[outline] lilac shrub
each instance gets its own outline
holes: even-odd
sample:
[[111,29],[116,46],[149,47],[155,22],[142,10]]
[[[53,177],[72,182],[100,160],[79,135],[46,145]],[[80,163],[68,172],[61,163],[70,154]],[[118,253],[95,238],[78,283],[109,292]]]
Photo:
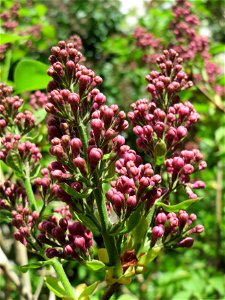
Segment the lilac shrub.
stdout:
[[[150,72],[146,77],[148,82],[147,89],[151,99],[140,99],[131,105],[131,111],[127,114],[134,132],[137,136],[137,149],[133,150],[128,146],[122,133],[128,129],[129,125],[124,111],[120,111],[117,105],[106,106],[106,96],[97,88],[102,82],[102,78],[80,63],[83,55],[76,49],[77,40],[61,41],[51,50],[49,74],[52,78],[47,89],[48,93],[47,98],[39,91],[33,95],[30,103],[33,108],[44,105],[48,115],[47,127],[52,160],[48,166],[40,170],[42,176],[38,176],[41,153],[37,146],[28,140],[29,132],[35,125],[35,119],[29,111],[18,110],[23,101],[18,97],[11,95],[13,89],[1,84],[1,134],[0,159],[13,170],[18,181],[13,183],[8,180],[0,186],[0,208],[11,215],[12,225],[16,227],[15,239],[21,241],[28,249],[37,254],[54,267],[65,290],[65,295],[77,299],[61,265],[64,261],[75,260],[93,270],[101,270],[105,272],[105,279],[111,290],[119,284],[128,284],[135,275],[145,271],[148,264],[159,254],[161,249],[178,247],[189,248],[193,245],[195,235],[204,231],[204,226],[195,224],[197,215],[185,211],[194,203],[200,200],[193,190],[205,187],[205,183],[197,179],[196,173],[207,166],[199,149],[184,149],[191,128],[200,119],[191,102],[182,103],[179,95],[180,91],[190,88],[193,84],[182,69],[183,60],[174,49],[166,50],[157,59],[159,70]],[[188,200],[175,202],[174,197],[178,190],[187,194]],[[45,209],[52,205],[52,214],[46,218]],[[34,195],[32,183],[39,189],[39,195]],[[9,116],[13,114],[16,121],[12,123]],[[55,210],[53,203],[57,203]],[[104,299],[109,299],[105,294]]]

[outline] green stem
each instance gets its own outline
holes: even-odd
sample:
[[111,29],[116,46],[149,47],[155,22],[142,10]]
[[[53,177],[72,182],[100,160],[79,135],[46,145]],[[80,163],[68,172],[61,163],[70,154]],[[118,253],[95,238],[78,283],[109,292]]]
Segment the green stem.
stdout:
[[[95,198],[99,214],[100,221],[101,227],[101,232],[104,242],[106,249],[107,250],[110,262],[110,265],[114,267],[113,274],[116,278],[119,278],[122,274],[122,268],[120,258],[117,247],[116,246],[116,242],[114,237],[109,235],[108,233],[108,229],[110,225],[106,208],[106,206],[104,198],[103,199],[102,183],[99,178],[97,169],[95,170],[93,174],[93,182],[94,184],[97,188],[93,191]],[[78,123],[79,125],[77,126],[79,134],[79,138],[81,139],[85,157],[86,161],[88,161],[87,149],[88,145],[87,136],[87,130],[85,133],[85,128],[81,122],[80,118],[78,116]]]
[[111,265],[115,267],[114,273],[113,275],[118,278],[122,275],[122,270],[120,258],[117,247],[116,246],[116,242],[114,237],[109,235],[108,230],[110,224],[109,221],[105,203],[104,199],[102,196],[102,188],[101,188],[97,172],[95,170],[93,180],[97,188],[94,191],[96,202],[98,209],[101,225],[101,232],[107,252],[108,252],[110,266]]
[[52,265],[56,272],[64,288],[64,289],[69,297],[74,300],[76,299],[73,287],[72,287],[64,270],[61,263],[57,260],[59,259],[53,259],[52,261]]
[[27,195],[29,202],[31,205],[31,206],[34,210],[38,211],[38,210],[35,197],[34,196],[34,195],[31,184],[30,179],[28,176],[25,176],[23,179],[24,184]]

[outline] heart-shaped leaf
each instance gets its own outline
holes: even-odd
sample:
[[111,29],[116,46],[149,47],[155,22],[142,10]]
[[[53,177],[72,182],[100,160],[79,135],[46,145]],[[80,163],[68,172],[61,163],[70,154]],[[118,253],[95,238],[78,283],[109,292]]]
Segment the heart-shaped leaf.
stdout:
[[27,91],[31,91],[39,89],[45,89],[47,85],[50,80],[49,76],[47,74],[48,65],[45,64],[35,60],[29,59],[24,59],[19,62],[16,67],[15,70],[14,74],[15,90],[16,93],[19,93]]

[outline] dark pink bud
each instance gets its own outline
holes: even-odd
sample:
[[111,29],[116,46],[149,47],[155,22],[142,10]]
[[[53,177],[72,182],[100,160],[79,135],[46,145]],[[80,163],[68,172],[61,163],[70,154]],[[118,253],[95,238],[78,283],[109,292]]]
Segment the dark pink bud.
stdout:
[[47,257],[50,258],[56,257],[58,255],[58,251],[54,248],[48,248],[48,250],[47,248],[45,252]]
[[184,160],[180,157],[174,157],[172,161],[172,166],[176,169],[181,169],[184,165]]
[[162,227],[160,226],[154,226],[152,230],[152,235],[154,239],[157,239],[162,237],[164,233],[164,231]]
[[127,202],[127,206],[130,207],[135,207],[137,204],[137,199],[135,195],[133,196],[128,197]]
[[167,217],[165,213],[158,213],[155,220],[156,224],[163,224],[167,221]]
[[72,256],[74,252],[73,247],[73,245],[72,244],[68,244],[70,245],[66,245],[64,248],[64,251],[65,255],[71,256],[71,254]]
[[95,168],[100,160],[102,159],[103,153],[101,149],[97,148],[91,148],[91,149],[88,155],[89,161],[90,164],[92,168]]
[[82,236],[76,235],[74,239],[74,244],[77,248],[81,249],[85,254],[86,251],[85,242],[85,238]]
[[187,134],[187,130],[184,126],[180,126],[178,127],[176,133],[177,131],[177,135],[178,139],[180,139],[184,138]]
[[191,248],[194,242],[194,239],[190,237],[188,237],[184,239],[178,243],[178,246],[181,247],[187,248]]
[[204,187],[206,186],[204,182],[199,180],[200,181],[195,181],[195,182],[191,184],[191,188],[196,189],[206,188]]
[[183,171],[184,173],[189,175],[193,173],[194,171],[194,167],[190,164],[186,164],[185,166],[184,164]]
[[70,145],[73,153],[76,155],[79,153],[82,146],[82,143],[80,139],[78,138],[74,138],[70,141]]

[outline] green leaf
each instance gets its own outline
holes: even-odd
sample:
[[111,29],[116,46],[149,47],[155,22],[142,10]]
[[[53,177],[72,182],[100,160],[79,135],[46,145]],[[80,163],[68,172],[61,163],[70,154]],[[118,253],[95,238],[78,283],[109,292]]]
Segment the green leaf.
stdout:
[[68,185],[64,183],[61,183],[60,185],[64,191],[68,193],[69,195],[79,199],[86,198],[88,198],[92,192],[93,191],[92,189],[88,189],[86,192],[82,193],[77,192],[76,190],[72,188]]
[[82,300],[82,297],[88,296],[92,294],[95,290],[97,286],[99,283],[99,281],[96,281],[96,282],[89,286],[85,288],[81,294],[79,296],[78,300]]
[[23,171],[21,159],[18,152],[14,150],[10,150],[7,155],[6,160],[6,164],[14,170],[17,176],[22,177],[24,176]]
[[51,263],[50,259],[49,261],[40,261],[36,263],[33,263],[21,266],[18,267],[20,271],[24,273],[31,269],[43,268],[41,267],[51,264]]
[[9,43],[13,43],[17,41],[26,40],[28,40],[29,36],[28,35],[22,36],[6,33],[1,33],[0,45],[1,45]]
[[209,279],[209,282],[212,287],[221,295],[224,295],[225,293],[225,276],[223,275],[219,276],[216,276]]
[[45,282],[49,290],[51,291],[57,296],[61,298],[68,297],[68,296],[61,283],[60,280],[52,276],[46,276],[45,278]]
[[94,233],[98,234],[99,232],[98,228],[96,226],[89,217],[85,215],[80,213],[79,215],[77,212],[74,212],[75,215],[78,220],[79,221],[87,227]]
[[37,177],[39,173],[42,166],[41,165],[37,165],[31,170],[30,175],[30,179],[33,179]]
[[173,296],[172,300],[182,300],[180,299],[185,300],[189,300],[191,295],[191,292],[189,291],[181,291],[177,293]]
[[135,296],[130,294],[123,294],[125,295],[121,295],[118,299],[119,300],[137,300],[139,299]]
[[85,264],[88,268],[94,271],[97,271],[105,269],[105,267],[106,267],[104,263],[98,260],[93,260],[91,261],[86,261]]
[[135,211],[134,212],[130,214],[129,218],[127,219],[125,227],[124,226],[122,230],[121,231],[120,226],[115,232],[109,233],[112,235],[121,235],[127,233],[128,233],[134,229],[139,223],[141,219],[143,206],[144,203],[140,203],[137,207]]
[[213,56],[214,55],[224,52],[225,52],[225,44],[215,44],[211,47],[210,48],[210,52]]
[[199,201],[203,199],[202,197],[198,197],[200,198],[186,200],[176,205],[167,205],[163,203],[159,202],[157,202],[154,204],[158,207],[162,207],[166,212],[177,212],[181,210],[185,210],[189,208],[192,204]]
[[42,16],[46,14],[47,10],[46,6],[42,4],[36,4],[35,7],[34,7],[38,15],[38,16]]
[[35,60],[29,59],[24,59],[17,64],[14,74],[15,88],[16,93],[19,93],[27,91],[31,91],[39,89],[44,89],[47,85],[50,80],[48,75],[47,74],[48,65],[45,64]]
[[47,113],[45,109],[43,108],[41,109],[40,109],[34,112],[34,117],[35,115],[36,119],[35,125],[37,125],[43,121],[46,117]]

